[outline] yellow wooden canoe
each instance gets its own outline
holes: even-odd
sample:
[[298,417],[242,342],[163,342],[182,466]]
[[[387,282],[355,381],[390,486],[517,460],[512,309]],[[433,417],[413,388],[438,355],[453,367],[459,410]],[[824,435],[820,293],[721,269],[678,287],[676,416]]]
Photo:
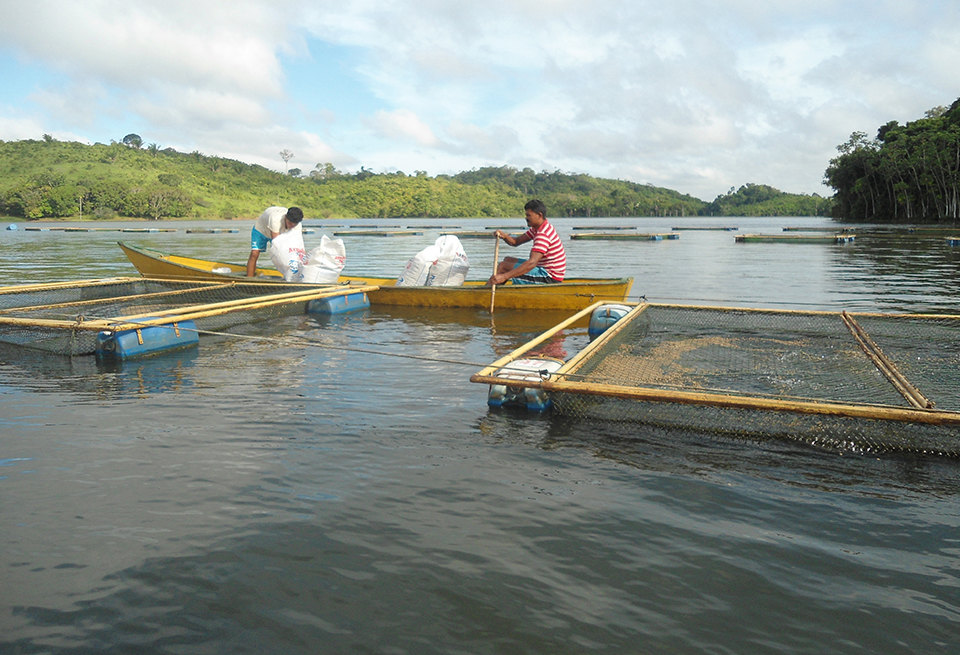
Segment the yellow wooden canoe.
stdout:
[[[495,306],[500,309],[575,310],[582,309],[597,301],[622,302],[626,300],[632,285],[633,277],[600,279],[592,278],[569,278],[561,284],[537,285],[518,285],[508,284],[496,287]],[[489,308],[491,291],[484,281],[468,281],[460,287],[410,286],[397,287],[395,278],[363,276],[340,276],[340,284],[375,285],[380,289],[368,293],[371,305]],[[245,276],[245,264],[211,261],[169,254],[120,242],[120,247],[142,276],[150,278],[198,280],[220,280]],[[258,279],[283,280],[278,270],[257,268]]]

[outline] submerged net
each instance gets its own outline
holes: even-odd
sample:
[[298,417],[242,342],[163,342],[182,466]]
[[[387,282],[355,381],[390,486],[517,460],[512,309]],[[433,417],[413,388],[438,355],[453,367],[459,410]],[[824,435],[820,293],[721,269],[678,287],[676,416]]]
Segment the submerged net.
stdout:
[[556,413],[576,421],[608,420],[618,422],[627,421],[714,434],[722,437],[760,439],[787,439],[834,451],[865,454],[909,453],[960,458],[960,427],[956,424],[934,424],[885,419],[842,416],[826,414],[807,414],[758,408],[747,408],[675,403],[666,401],[648,401],[565,392],[551,393]]
[[960,317],[748,310],[647,304],[635,309],[540,386],[551,394],[555,412],[575,420],[633,421],[737,436],[784,437],[838,450],[875,453],[902,451],[960,456]]
[[171,314],[226,305],[229,311],[222,306],[193,319],[200,330],[216,331],[240,324],[303,313],[307,299],[293,297],[287,303],[282,296],[311,289],[322,290],[327,287],[261,282],[188,282],[139,278],[117,278],[71,283],[0,288],[0,342],[62,355],[82,355],[95,353],[98,330],[85,329],[98,321],[143,316],[166,312]]

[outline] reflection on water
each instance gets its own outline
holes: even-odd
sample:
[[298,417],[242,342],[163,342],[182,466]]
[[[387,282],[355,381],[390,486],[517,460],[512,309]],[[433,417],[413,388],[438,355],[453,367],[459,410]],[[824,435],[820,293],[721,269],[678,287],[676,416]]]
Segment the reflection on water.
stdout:
[[[564,318],[550,313],[377,307],[345,317],[297,316],[232,328],[237,337],[203,335],[198,348],[139,361],[110,364],[0,348],[0,580],[0,651],[31,653],[133,651],[151,653],[268,652],[566,653],[605,652],[797,652],[953,653],[960,644],[955,544],[960,467],[953,461],[903,456],[873,458],[826,453],[794,442],[735,438],[637,425],[582,421],[486,408],[486,387],[469,383],[468,376]],[[831,309],[955,311],[958,254],[931,238],[859,236],[852,246],[736,244],[728,232],[684,232],[677,242],[570,242],[571,269],[636,278],[634,292],[656,301]],[[0,233],[3,283],[134,274],[109,233],[19,233]],[[182,231],[135,236],[138,244],[215,259],[244,261],[247,235],[187,235]],[[357,239],[347,243],[348,267],[388,275],[437,235],[426,234],[423,243]],[[569,357],[588,342],[585,323],[566,330],[540,350]],[[494,243],[464,242],[476,272],[490,269]],[[779,231],[780,220],[743,219],[740,232]],[[650,232],[671,227],[650,218]]]

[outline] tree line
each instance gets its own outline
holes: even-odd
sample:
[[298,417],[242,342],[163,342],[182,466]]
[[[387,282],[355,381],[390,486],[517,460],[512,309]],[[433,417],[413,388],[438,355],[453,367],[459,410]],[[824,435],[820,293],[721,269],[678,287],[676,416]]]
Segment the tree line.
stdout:
[[[521,170],[507,166],[482,168],[453,175],[428,176],[425,171],[376,173],[364,167],[353,173],[342,172],[329,163],[319,163],[306,175],[297,167],[282,173],[259,166],[197,152],[185,153],[146,142],[137,134],[128,134],[118,142],[91,145],[59,141],[45,134],[42,140],[0,141],[0,214],[32,220],[50,218],[110,219],[119,217],[152,219],[181,218],[217,219],[252,218],[269,205],[301,206],[310,218],[396,217],[453,218],[518,216],[525,201],[534,196],[544,200],[552,216],[606,217],[627,216],[765,215],[828,215],[831,202],[818,196],[785,193],[767,186],[749,184],[709,202],[670,189],[573,173]],[[293,155],[286,149],[280,153],[286,165]]]
[[842,220],[864,222],[953,222],[960,218],[960,98],[949,107],[937,107],[926,112],[925,117],[904,125],[891,121],[879,128],[876,139],[869,139],[864,132],[854,132],[849,140],[837,148],[841,155],[831,160],[825,174],[825,183],[835,189],[834,216]]

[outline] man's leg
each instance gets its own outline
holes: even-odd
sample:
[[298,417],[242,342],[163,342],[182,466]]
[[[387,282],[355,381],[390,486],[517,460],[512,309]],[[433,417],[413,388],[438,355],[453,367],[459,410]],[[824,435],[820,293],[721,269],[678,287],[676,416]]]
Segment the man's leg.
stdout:
[[516,267],[518,260],[513,257],[505,257],[503,261],[499,263],[497,270],[497,274],[502,274],[508,272],[512,270]]
[[266,251],[270,242],[269,238],[261,233],[254,226],[251,230],[251,249],[246,268],[246,277],[255,277],[256,265],[260,252]]
[[246,277],[254,277],[256,268],[256,264],[259,256],[260,250],[251,250],[247,263],[246,268]]

